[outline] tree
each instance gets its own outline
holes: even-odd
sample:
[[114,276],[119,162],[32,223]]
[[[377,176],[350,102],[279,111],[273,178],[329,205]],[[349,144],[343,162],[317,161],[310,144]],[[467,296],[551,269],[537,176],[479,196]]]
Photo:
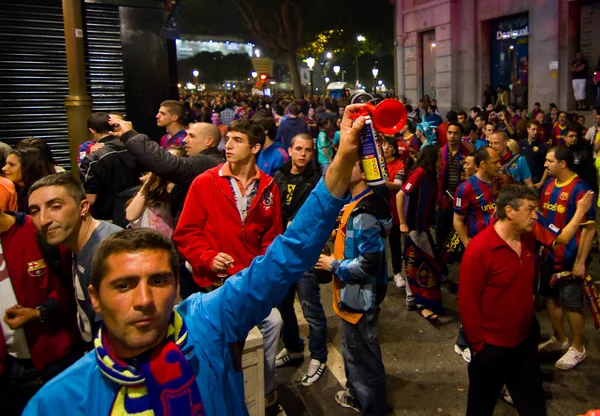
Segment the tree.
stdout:
[[[373,52],[373,44],[360,42],[364,45],[356,45],[356,34],[362,34],[371,42],[383,44],[382,50],[392,49],[393,35],[393,10],[388,0],[373,0],[367,6],[364,1],[354,0],[303,0],[302,2],[289,0],[223,0],[216,2],[201,2],[197,0],[182,0],[181,4],[180,17],[182,33],[196,33],[201,34],[250,36],[256,43],[269,49],[275,56],[284,58],[288,65],[295,96],[300,98],[302,91],[297,60],[299,50],[304,52],[304,48],[315,42],[319,34],[333,30],[334,34],[329,40],[333,46],[337,43],[344,44],[343,50],[356,56],[365,53]],[[240,21],[245,23],[246,33],[240,32]]]

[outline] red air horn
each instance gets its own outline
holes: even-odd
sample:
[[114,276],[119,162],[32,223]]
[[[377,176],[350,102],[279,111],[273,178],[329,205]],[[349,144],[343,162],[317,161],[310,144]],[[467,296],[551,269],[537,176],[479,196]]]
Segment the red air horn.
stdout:
[[361,134],[359,151],[364,172],[366,177],[367,183],[371,186],[384,184],[388,181],[389,177],[380,139],[374,130],[374,128],[381,133],[387,135],[392,135],[400,131],[406,123],[407,117],[406,109],[402,103],[395,99],[386,99],[375,105],[369,102],[355,113],[351,115],[351,119],[356,119],[361,116],[365,116],[365,126]]

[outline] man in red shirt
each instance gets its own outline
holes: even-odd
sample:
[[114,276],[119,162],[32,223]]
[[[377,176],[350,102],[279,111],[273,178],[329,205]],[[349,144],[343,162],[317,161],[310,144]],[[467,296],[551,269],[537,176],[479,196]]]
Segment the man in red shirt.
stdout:
[[460,267],[459,306],[462,321],[472,352],[472,359],[469,365],[469,387],[467,416],[492,415],[501,386],[506,385],[520,415],[546,415],[546,409],[538,354],[539,326],[534,313],[534,289],[537,272],[538,243],[548,246],[569,241],[578,229],[579,223],[590,206],[592,195],[588,194],[585,202],[579,203],[574,218],[557,237],[557,227],[542,227],[543,219],[537,217],[537,194],[530,188],[517,185],[508,185],[501,191],[496,201],[498,221],[474,237],[467,246]]
[[[276,182],[256,166],[256,157],[265,142],[265,129],[254,121],[242,119],[233,121],[228,128],[226,148],[226,162],[199,175],[191,184],[173,239],[180,252],[191,266],[195,282],[206,291],[210,291],[224,279],[250,266],[255,257],[263,255],[270,244],[282,232],[280,194]],[[270,315],[259,326],[264,339],[265,361],[265,405],[277,407],[277,394],[274,376],[275,362],[282,323],[281,314],[274,308]]]

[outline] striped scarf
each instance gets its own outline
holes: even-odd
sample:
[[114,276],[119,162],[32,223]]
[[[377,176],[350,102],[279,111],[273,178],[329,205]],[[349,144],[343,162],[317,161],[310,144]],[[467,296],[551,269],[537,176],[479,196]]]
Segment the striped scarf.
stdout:
[[192,367],[189,361],[193,356],[193,346],[187,343],[188,337],[187,328],[180,315],[174,310],[165,341],[152,349],[131,360],[132,364],[125,363],[113,356],[108,346],[108,339],[104,334],[104,326],[99,330],[94,342],[98,367],[104,376],[121,386],[113,402],[110,415],[115,416],[126,416],[130,415],[147,416],[193,415],[198,416],[205,415],[203,404]]

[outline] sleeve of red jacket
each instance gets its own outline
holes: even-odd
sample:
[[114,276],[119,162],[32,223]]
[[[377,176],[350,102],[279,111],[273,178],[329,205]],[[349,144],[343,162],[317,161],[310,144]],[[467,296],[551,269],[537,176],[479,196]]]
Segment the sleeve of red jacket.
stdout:
[[461,318],[461,322],[465,330],[471,348],[474,352],[478,352],[483,348],[485,341],[482,326],[482,296],[486,284],[488,268],[487,263],[483,257],[484,253],[472,242],[467,246],[460,265],[459,279],[460,281],[458,297],[458,305]]
[[267,249],[273,241],[277,236],[283,233],[282,221],[281,214],[280,193],[277,185],[273,182],[271,189],[273,196],[273,200],[271,214],[271,220],[272,226],[268,229],[263,237],[261,244],[261,254],[264,255]]
[[192,183],[189,189],[180,218],[174,233],[173,239],[179,251],[195,270],[200,270],[204,269],[211,270],[214,257],[219,253],[218,248],[211,245],[207,237],[204,232],[205,225],[207,221],[208,213],[207,209],[204,203],[204,197],[203,192],[209,192],[208,181],[208,172],[197,177]]

